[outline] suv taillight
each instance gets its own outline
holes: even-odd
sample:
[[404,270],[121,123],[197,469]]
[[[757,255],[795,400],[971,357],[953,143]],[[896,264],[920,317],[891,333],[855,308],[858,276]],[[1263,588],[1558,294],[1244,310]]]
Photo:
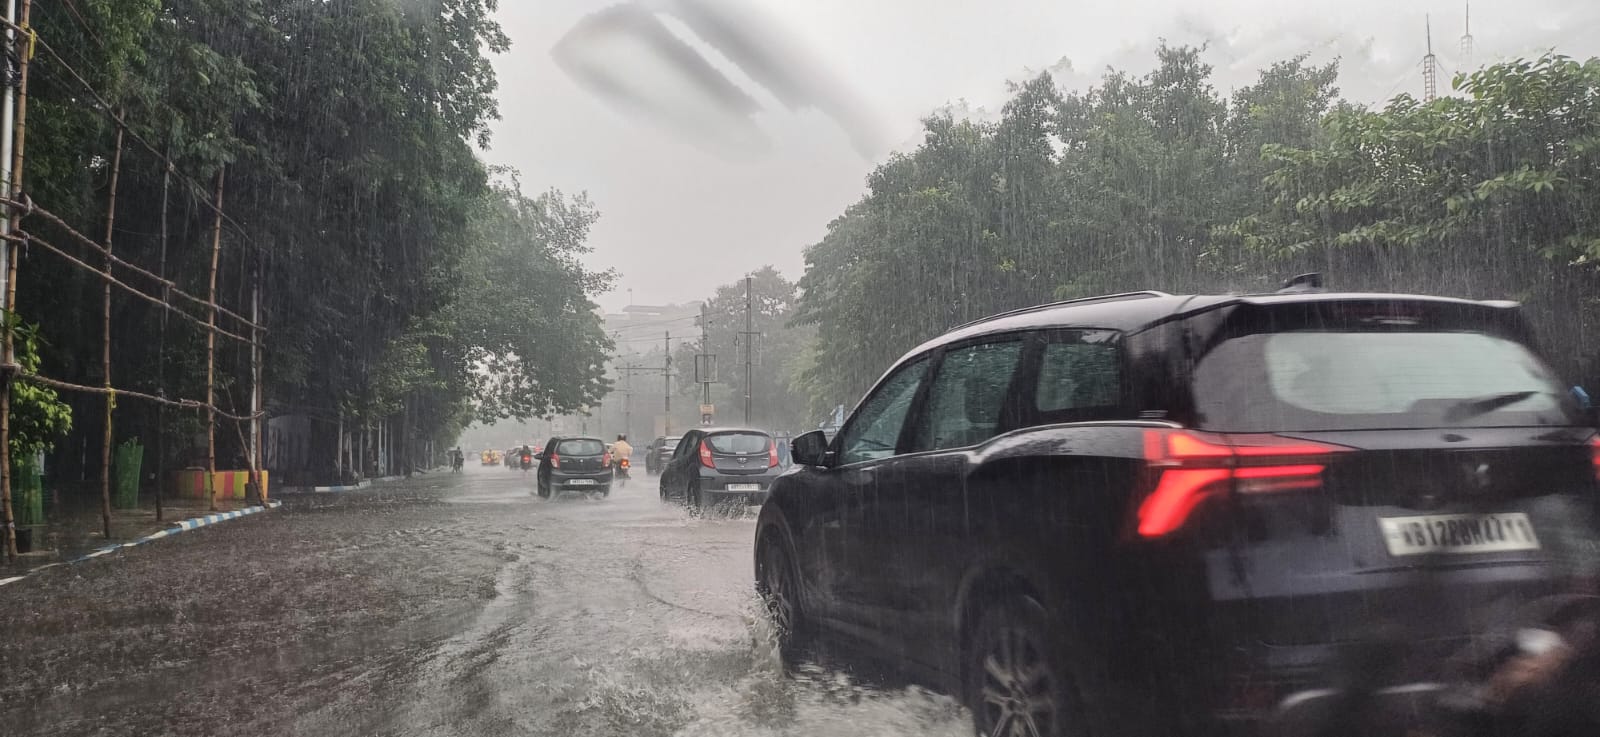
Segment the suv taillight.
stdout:
[[705,467],[710,468],[715,468],[715,465],[711,450],[706,442],[702,441],[699,447],[699,455],[701,464]]
[[770,446],[769,444],[769,468],[777,467],[780,463],[778,453],[777,442],[775,439]]
[[560,468],[560,458],[558,454],[551,452],[550,459],[552,468]]
[[1321,489],[1323,472],[1333,454],[1354,450],[1346,447],[1267,434],[1241,434],[1227,435],[1163,429],[1144,432],[1144,453],[1148,465],[1159,476],[1155,487],[1138,509],[1138,534],[1146,538],[1160,538],[1181,529],[1195,508],[1208,499],[1231,492],[1243,495],[1258,495]]

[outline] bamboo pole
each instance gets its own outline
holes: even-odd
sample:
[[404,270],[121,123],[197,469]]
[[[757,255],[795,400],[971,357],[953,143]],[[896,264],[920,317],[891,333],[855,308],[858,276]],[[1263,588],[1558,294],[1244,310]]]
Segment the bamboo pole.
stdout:
[[[11,376],[7,375],[0,396],[0,506],[3,510],[5,547],[8,560],[14,561],[17,555],[14,517],[12,503],[12,478],[10,458],[10,424]],[[10,195],[13,200],[20,198],[22,191],[29,69],[31,43],[26,50],[17,49],[18,73]],[[8,253],[4,303],[7,315],[14,315],[17,271],[19,248],[15,240],[7,240],[5,247]],[[4,331],[3,350],[3,363],[8,369],[15,365],[14,331],[9,327]],[[31,0],[24,0],[18,26],[28,29],[31,10]],[[11,207],[10,218],[11,232],[16,233],[20,229],[21,211]]]
[[[156,470],[155,507],[155,520],[164,521],[163,494],[166,481],[165,470],[166,455],[165,430],[166,405],[158,403],[155,463]],[[168,220],[170,181],[173,168],[170,158],[170,137],[169,133],[168,154],[162,158],[166,161],[162,180],[159,240],[159,258],[158,273],[164,281],[166,274],[167,250],[169,233]],[[168,310],[160,310],[157,364],[157,384],[155,393],[159,396],[165,396],[166,345]],[[162,302],[169,303],[169,288],[163,283]]]
[[216,214],[214,222],[212,250],[209,277],[208,300],[209,304],[208,323],[212,329],[207,332],[206,410],[207,414],[207,471],[208,507],[210,511],[217,511],[217,493],[214,481],[216,469],[215,446],[215,426],[216,420],[215,397],[215,344],[217,275],[220,254],[225,170],[219,170],[217,175],[216,196]]
[[[108,541],[111,537],[111,485],[113,430],[113,415],[116,395],[112,392],[111,355],[112,324],[111,319],[112,285],[108,279],[103,285],[103,326],[102,363],[104,386],[107,391],[104,403],[104,426],[102,451],[101,498],[103,535]],[[106,250],[105,269],[108,275],[113,269],[112,254],[117,198],[124,139],[124,129],[119,125],[116,136],[116,142],[111,171],[104,242]]]

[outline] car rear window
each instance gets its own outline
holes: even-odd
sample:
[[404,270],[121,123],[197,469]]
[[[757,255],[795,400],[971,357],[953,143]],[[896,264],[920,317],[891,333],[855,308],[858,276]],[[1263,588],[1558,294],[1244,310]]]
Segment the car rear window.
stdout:
[[768,450],[771,440],[769,436],[757,433],[725,433],[710,436],[705,440],[715,453],[739,453],[743,454],[763,452]]
[[1559,381],[1525,345],[1508,338],[1472,331],[1346,331],[1300,330],[1242,335],[1220,343],[1194,368],[1196,405],[1203,428],[1239,432],[1268,432],[1464,426],[1510,426],[1569,424],[1575,421]]
[[580,456],[591,455],[601,455],[604,451],[604,445],[601,441],[594,439],[573,439],[561,441],[558,446],[558,454]]

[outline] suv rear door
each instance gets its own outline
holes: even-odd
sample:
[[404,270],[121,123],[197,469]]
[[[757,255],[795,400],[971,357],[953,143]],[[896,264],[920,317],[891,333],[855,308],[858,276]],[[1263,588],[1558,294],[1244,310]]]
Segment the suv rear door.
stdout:
[[[1528,597],[1552,588],[1561,569],[1594,570],[1594,555],[1582,542],[1593,538],[1594,471],[1590,431],[1565,390],[1541,361],[1516,315],[1503,308],[1441,300],[1355,299],[1245,304],[1194,320],[1193,397],[1201,447],[1232,449],[1236,461],[1229,508],[1208,502],[1185,524],[1211,543],[1207,569],[1214,600],[1249,600],[1262,642],[1290,645],[1345,639],[1379,612],[1413,618],[1435,637],[1475,633]],[[1443,566],[1427,601],[1416,601],[1415,570],[1432,562]]]

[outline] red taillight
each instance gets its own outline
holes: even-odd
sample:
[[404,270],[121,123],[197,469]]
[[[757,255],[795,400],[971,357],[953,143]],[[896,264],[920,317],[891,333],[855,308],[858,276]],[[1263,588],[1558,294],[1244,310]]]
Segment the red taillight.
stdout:
[[699,455],[701,464],[705,467],[710,468],[715,468],[715,464],[713,458],[711,450],[706,442],[702,441],[699,448]]
[[769,468],[777,467],[780,464],[776,440],[769,447]]
[[619,462],[621,469],[629,469],[631,465],[630,459],[626,457],[622,457]]
[[[1145,456],[1150,466],[1160,472],[1159,482],[1138,510],[1138,534],[1148,538],[1162,537],[1181,529],[1194,509],[1209,498],[1230,492],[1251,495],[1320,489],[1327,460],[1332,454],[1352,450],[1344,447],[1271,435],[1213,435],[1177,430],[1147,430],[1144,437]],[[1596,466],[1600,470],[1600,454]]]
[[610,451],[603,451],[601,460],[602,460],[602,468],[610,467],[612,462],[612,456]]
[[1600,437],[1590,440],[1591,454],[1591,460],[1596,480],[1600,482]]
[[[560,459],[558,454],[552,452],[550,455],[550,459],[552,468],[560,468]],[[526,456],[524,456],[526,463]]]

